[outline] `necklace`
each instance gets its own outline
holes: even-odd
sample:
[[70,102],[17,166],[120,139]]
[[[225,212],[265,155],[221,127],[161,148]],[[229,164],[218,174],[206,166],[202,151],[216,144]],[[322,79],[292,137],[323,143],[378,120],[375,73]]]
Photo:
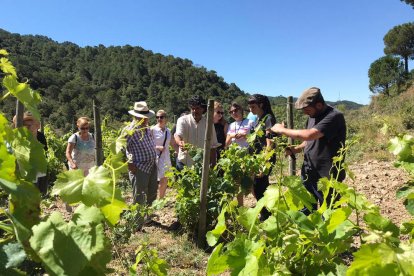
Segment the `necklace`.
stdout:
[[245,119],[243,119],[240,123],[238,129],[237,128],[236,130],[237,124],[235,124],[235,134],[238,134],[238,132],[243,124],[243,123]]

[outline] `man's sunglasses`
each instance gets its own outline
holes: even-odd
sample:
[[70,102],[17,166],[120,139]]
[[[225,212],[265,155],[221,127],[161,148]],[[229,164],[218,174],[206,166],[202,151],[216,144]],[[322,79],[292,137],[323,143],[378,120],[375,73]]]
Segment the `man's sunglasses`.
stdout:
[[232,109],[234,110],[230,110],[229,113],[232,114],[237,113],[238,109]]
[[164,116],[156,116],[156,119],[164,119],[166,117]]
[[80,127],[80,130],[88,130],[90,128],[88,127]]
[[224,112],[220,111],[216,111],[217,115],[218,114],[224,115]]

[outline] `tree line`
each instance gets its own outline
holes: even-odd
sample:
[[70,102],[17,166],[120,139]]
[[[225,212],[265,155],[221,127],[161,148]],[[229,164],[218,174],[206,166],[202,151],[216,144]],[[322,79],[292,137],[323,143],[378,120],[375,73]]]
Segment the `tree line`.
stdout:
[[[234,83],[227,84],[214,70],[208,70],[204,67],[195,65],[191,60],[152,52],[137,46],[113,46],[107,47],[103,45],[82,47],[70,42],[57,43],[46,36],[13,34],[0,28],[0,49],[6,49],[10,54],[10,58],[23,80],[29,82],[30,86],[41,94],[42,100],[39,109],[43,118],[47,118],[47,122],[57,129],[68,131],[72,128],[77,117],[82,116],[92,116],[92,99],[96,99],[100,106],[101,114],[109,117],[115,122],[129,121],[128,112],[135,101],[145,100],[152,110],[164,109],[171,117],[178,116],[188,109],[186,100],[195,94],[201,95],[206,99],[211,98],[219,100],[227,107],[234,100],[247,107],[247,99],[249,95],[243,91]],[[286,116],[286,96],[269,97],[278,120],[283,120]],[[0,104],[1,111],[11,119],[15,111],[15,103],[9,99]],[[345,109],[356,109],[362,106],[348,100],[331,104],[341,106]],[[295,116],[301,122],[301,115],[296,111]]]
[[[414,22],[408,22],[394,27],[386,33],[383,39],[384,43],[384,56],[376,60],[371,64],[368,72],[369,80],[369,88],[371,92],[383,94],[387,96],[398,94],[405,90],[404,85],[408,83],[412,78],[412,73],[409,72],[408,61],[414,58]],[[414,7],[414,1],[410,0],[400,0],[403,2]]]
[[[81,47],[71,42],[58,43],[46,37],[37,35],[26,35],[12,34],[0,28],[0,48],[5,49],[10,53],[11,60],[17,69],[20,76],[25,76],[32,88],[40,92],[43,101],[39,108],[42,116],[49,119],[50,123],[57,128],[66,129],[70,128],[74,118],[80,115],[92,116],[91,103],[94,98],[99,101],[102,113],[110,116],[117,121],[129,120],[128,111],[135,101],[145,100],[151,108],[155,110],[162,108],[170,114],[178,115],[188,110],[187,100],[191,95],[198,94],[206,98],[216,98],[225,103],[230,103],[233,99],[242,101],[248,96],[234,83],[229,84],[213,70],[208,70],[204,67],[195,66],[191,60],[154,53],[140,47],[127,45],[106,47],[102,45]],[[1,106],[2,111],[8,115],[12,115],[16,103],[8,102]]]

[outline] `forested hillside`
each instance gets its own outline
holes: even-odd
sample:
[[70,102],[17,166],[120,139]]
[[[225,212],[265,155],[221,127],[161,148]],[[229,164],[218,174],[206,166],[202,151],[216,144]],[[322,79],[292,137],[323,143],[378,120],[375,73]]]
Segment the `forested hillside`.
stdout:
[[[10,59],[16,67],[20,76],[24,76],[32,87],[41,93],[43,100],[39,108],[42,116],[56,128],[66,130],[70,129],[76,117],[84,115],[92,116],[92,99],[95,98],[100,102],[102,115],[109,115],[115,121],[125,121],[130,119],[127,112],[132,106],[134,101],[145,100],[152,110],[164,109],[171,115],[178,115],[187,110],[187,99],[191,96],[197,94],[208,98],[219,99],[223,104],[228,104],[235,100],[246,105],[245,99],[248,95],[233,83],[229,84],[214,71],[201,67],[195,66],[191,60],[162,55],[136,46],[116,46],[106,47],[102,45],[81,47],[71,42],[58,43],[44,36],[12,34],[0,28],[0,49],[6,49],[10,54]],[[286,98],[282,96],[269,97],[277,117],[283,120],[286,113]],[[7,101],[0,106],[2,110],[10,119],[13,115],[16,103]],[[329,104],[336,105],[341,104],[344,109],[354,109],[362,106],[348,101]],[[260,91],[248,91],[252,93],[260,93]]]
[[[187,99],[192,95],[197,94],[212,98],[219,98],[222,102],[229,102],[246,94],[234,84],[228,84],[214,71],[210,71],[203,67],[196,67],[191,60],[157,54],[139,47],[126,46],[106,47],[102,45],[91,47],[81,47],[70,42],[58,43],[44,36],[40,36],[12,34],[0,28],[0,48],[7,50],[20,75],[28,79],[30,85],[41,93],[43,100],[40,109],[43,117],[49,118],[49,122],[58,128],[69,128],[74,118],[80,115],[92,115],[91,105],[93,96],[100,100],[102,113],[111,115],[115,120],[129,120],[127,113],[134,101],[143,100],[147,101],[150,107],[155,110],[162,108],[171,113],[178,115],[187,109]],[[6,114],[11,115],[15,106],[14,102],[8,102],[2,109]]]

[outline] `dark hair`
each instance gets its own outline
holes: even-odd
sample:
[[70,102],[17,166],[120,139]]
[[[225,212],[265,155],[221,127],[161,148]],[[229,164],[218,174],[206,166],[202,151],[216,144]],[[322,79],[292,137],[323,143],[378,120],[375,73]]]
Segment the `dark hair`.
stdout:
[[200,106],[206,109],[207,105],[205,101],[201,96],[195,95],[191,97],[188,101],[188,105],[191,106]]
[[250,104],[255,104],[255,103],[259,105],[259,107],[261,103],[262,105],[261,107],[263,111],[263,115],[258,119],[260,120],[269,114],[272,116],[271,123],[274,124],[276,123],[276,118],[271,108],[271,105],[269,100],[268,97],[260,94],[253,94],[253,95],[249,97],[248,102]]
[[232,108],[233,107],[234,109],[241,110],[242,112],[242,117],[244,112],[244,111],[241,105],[236,102],[232,102],[229,108],[229,112]]

